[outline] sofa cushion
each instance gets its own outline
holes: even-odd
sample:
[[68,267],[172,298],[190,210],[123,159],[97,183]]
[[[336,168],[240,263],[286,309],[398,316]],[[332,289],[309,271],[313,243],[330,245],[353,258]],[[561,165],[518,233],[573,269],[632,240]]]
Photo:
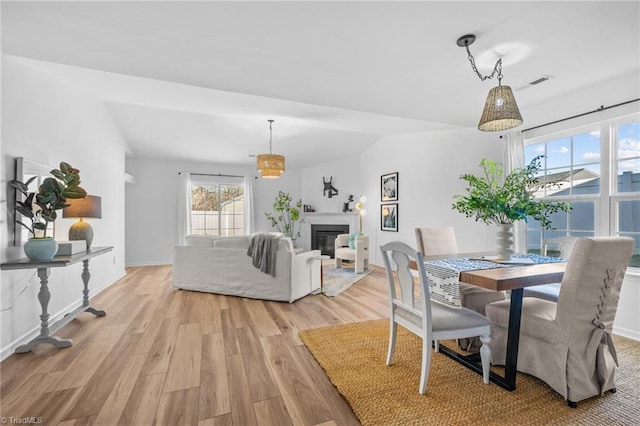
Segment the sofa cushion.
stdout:
[[222,237],[215,240],[213,246],[217,248],[242,249],[247,250],[249,246],[251,237],[247,236],[234,236],[230,237]]
[[190,246],[214,247],[214,242],[219,236],[208,235],[190,234],[185,237],[185,245]]

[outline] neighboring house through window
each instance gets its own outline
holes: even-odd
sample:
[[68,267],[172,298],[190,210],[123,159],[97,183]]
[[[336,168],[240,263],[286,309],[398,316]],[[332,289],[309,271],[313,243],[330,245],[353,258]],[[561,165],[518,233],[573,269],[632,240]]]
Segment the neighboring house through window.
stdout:
[[225,236],[244,235],[244,187],[242,178],[192,175],[191,186],[191,234]]
[[538,155],[544,155],[542,162],[542,179],[557,184],[552,187],[541,191],[536,196],[570,203],[574,209],[570,212],[558,212],[551,217],[555,231],[541,230],[538,221],[527,220],[527,247],[529,252],[541,252],[545,239],[570,236],[576,237],[591,236],[628,236],[637,240],[630,266],[640,267],[640,122],[636,116],[627,119],[613,120],[549,136],[525,140],[525,165]]

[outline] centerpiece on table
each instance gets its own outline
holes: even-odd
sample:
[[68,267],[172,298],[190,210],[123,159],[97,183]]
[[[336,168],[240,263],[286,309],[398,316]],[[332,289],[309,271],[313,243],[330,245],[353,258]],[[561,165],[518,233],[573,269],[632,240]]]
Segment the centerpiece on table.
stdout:
[[513,223],[520,220],[527,221],[527,216],[539,221],[542,229],[554,229],[550,218],[552,214],[561,211],[568,212],[573,208],[567,203],[553,201],[545,199],[536,199],[534,195],[539,190],[559,186],[558,182],[541,182],[537,176],[541,168],[541,159],[545,156],[537,156],[525,168],[518,168],[505,175],[503,164],[483,158],[480,163],[485,175],[479,177],[471,174],[464,174],[459,178],[468,182],[467,195],[456,195],[452,208],[464,214],[468,217],[475,217],[476,221],[497,225],[498,260],[509,260],[514,252],[513,245]]
[[300,237],[300,227],[305,221],[299,216],[303,205],[301,198],[294,204],[292,204],[292,198],[289,193],[279,191],[277,196],[273,204],[273,213],[265,213],[267,220],[280,232],[291,238],[295,247],[295,242],[298,237]]
[[29,192],[29,186],[38,176],[31,177],[26,183],[15,180],[10,181],[10,185],[24,195],[24,200],[16,200],[16,211],[29,220],[30,224],[16,218],[16,222],[29,231],[31,236],[24,246],[25,254],[32,260],[50,260],[55,256],[58,246],[57,242],[51,237],[47,236],[47,230],[49,223],[55,221],[57,217],[56,211],[68,206],[65,200],[70,199],[84,198],[87,192],[80,186],[79,170],[62,161],[59,169],[54,169],[50,172],[53,177],[48,177],[44,179],[37,192]]

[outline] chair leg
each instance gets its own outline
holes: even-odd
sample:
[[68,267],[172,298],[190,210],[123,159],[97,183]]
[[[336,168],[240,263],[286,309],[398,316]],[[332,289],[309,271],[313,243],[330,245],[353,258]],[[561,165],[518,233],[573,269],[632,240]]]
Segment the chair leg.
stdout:
[[431,339],[428,339],[423,336],[422,358],[422,362],[421,375],[419,387],[419,393],[423,395],[426,393],[426,389],[427,385],[430,368],[431,358]]
[[567,400],[567,404],[569,407],[574,409],[577,408],[577,403],[569,400]]
[[437,354],[439,351],[439,342],[438,340],[434,340],[434,350]]
[[355,265],[355,272],[359,274],[363,273],[364,271],[363,263],[361,260],[357,260],[356,258]]
[[490,333],[484,336],[480,336],[480,340],[482,343],[480,350],[481,361],[483,373],[483,380],[484,384],[489,384],[489,379],[491,356],[491,350],[489,346],[491,340]]
[[386,364],[391,366],[392,361],[395,344],[396,340],[397,330],[397,323],[392,320],[394,319],[390,319],[390,329],[389,344]]
[[342,259],[341,259],[337,257],[335,259],[335,267],[337,268],[341,268],[342,266]]

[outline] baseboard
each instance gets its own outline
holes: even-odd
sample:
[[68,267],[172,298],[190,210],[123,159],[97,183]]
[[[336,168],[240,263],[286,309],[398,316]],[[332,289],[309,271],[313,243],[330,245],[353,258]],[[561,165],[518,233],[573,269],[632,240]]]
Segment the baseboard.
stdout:
[[[28,342],[40,334],[40,327],[39,325],[16,339],[0,351],[0,362],[12,355],[17,347]],[[56,313],[50,315],[49,324],[53,325],[61,319],[68,313],[78,308],[82,305],[82,297],[80,297]],[[95,289],[90,288],[91,297],[95,296],[100,293],[126,276],[126,271],[117,278]]]
[[613,333],[620,336],[633,340],[640,342],[640,332],[636,330],[633,330],[620,327],[615,327],[614,325],[613,329]]
[[131,267],[150,266],[165,266],[172,265],[172,262],[155,262],[151,261],[153,262],[141,262],[125,263],[125,267]]

